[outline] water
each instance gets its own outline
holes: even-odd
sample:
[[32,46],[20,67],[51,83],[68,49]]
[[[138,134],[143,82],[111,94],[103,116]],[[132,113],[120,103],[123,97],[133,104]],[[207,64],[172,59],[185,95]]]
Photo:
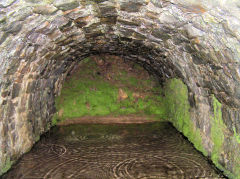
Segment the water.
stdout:
[[77,179],[158,179],[215,178],[223,178],[221,174],[209,163],[207,159],[194,149],[192,145],[167,122],[152,122],[154,123],[136,124],[110,124],[106,125],[98,124],[79,124],[55,127],[38,142],[29,153],[25,154],[22,158],[2,179],[66,179],[70,178]]

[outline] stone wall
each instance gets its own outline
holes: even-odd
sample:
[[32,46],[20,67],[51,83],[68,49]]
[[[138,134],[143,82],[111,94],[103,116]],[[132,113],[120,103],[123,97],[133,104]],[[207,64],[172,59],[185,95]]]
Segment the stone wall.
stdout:
[[180,78],[187,85],[191,107],[191,113],[192,127],[198,129],[203,140],[202,144],[206,155],[210,156],[214,163],[228,175],[232,178],[240,178],[240,63],[240,19],[239,0],[226,1],[215,0],[213,1],[179,0],[69,0],[6,0],[0,2],[0,112],[0,173],[7,171],[12,163],[18,159],[22,154],[29,150],[42,133],[48,130],[51,125],[51,119],[55,111],[54,104],[55,96],[60,93],[62,84],[67,74],[77,62],[92,54],[106,53],[120,56],[140,63],[148,70],[159,76],[160,81],[175,77]]

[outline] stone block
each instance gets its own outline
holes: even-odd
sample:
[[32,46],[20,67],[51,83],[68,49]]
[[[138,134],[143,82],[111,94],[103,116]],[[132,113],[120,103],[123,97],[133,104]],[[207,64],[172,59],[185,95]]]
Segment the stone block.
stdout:
[[79,6],[79,2],[76,0],[67,0],[69,1],[61,0],[54,0],[53,3],[53,5],[57,7],[59,9],[65,11],[72,9],[73,9]]

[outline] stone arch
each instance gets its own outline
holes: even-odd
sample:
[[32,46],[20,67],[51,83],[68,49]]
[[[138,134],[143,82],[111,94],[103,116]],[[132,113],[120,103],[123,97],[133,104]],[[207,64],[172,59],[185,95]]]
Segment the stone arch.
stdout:
[[[239,109],[240,103],[240,81],[239,60],[240,54],[239,33],[239,24],[237,4],[230,3],[232,12],[228,11],[226,4],[218,4],[218,0],[211,3],[198,3],[194,1],[188,1],[184,3],[180,0],[167,1],[143,0],[137,1],[129,0],[123,1],[101,0],[94,1],[74,0],[66,2],[59,0],[9,0],[0,3],[1,12],[0,17],[0,46],[1,50],[0,67],[0,140],[1,151],[0,156],[0,173],[4,172],[9,168],[9,164],[31,148],[33,144],[41,134],[49,129],[50,120],[54,113],[54,98],[60,92],[62,84],[69,70],[80,60],[92,54],[106,53],[116,55],[142,63],[148,69],[157,74],[162,81],[174,77],[181,78],[188,88],[190,101],[192,105],[191,112],[191,119],[195,128],[201,132],[203,147],[216,165],[230,176],[235,177],[240,175],[240,155],[239,151],[240,135]],[[212,126],[216,126],[215,130]]]

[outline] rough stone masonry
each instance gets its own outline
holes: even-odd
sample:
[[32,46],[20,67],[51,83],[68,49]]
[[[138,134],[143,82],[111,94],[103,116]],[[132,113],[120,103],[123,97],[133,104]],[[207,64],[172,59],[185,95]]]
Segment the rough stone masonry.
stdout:
[[49,129],[51,125],[51,119],[55,111],[54,102],[55,96],[60,93],[62,84],[67,74],[79,61],[92,54],[107,54],[116,55],[142,64],[145,68],[159,76],[162,82],[170,78],[179,78],[188,86],[188,99],[191,105],[191,119],[194,124],[192,128],[199,130],[202,138],[201,143],[205,151],[205,155],[209,156],[217,166],[231,178],[240,178],[240,27],[240,1],[236,0],[204,0],[200,1],[196,0],[49,0],[0,0],[0,7],[0,150],[0,174],[6,172],[15,161],[24,153],[30,150],[41,134]]

